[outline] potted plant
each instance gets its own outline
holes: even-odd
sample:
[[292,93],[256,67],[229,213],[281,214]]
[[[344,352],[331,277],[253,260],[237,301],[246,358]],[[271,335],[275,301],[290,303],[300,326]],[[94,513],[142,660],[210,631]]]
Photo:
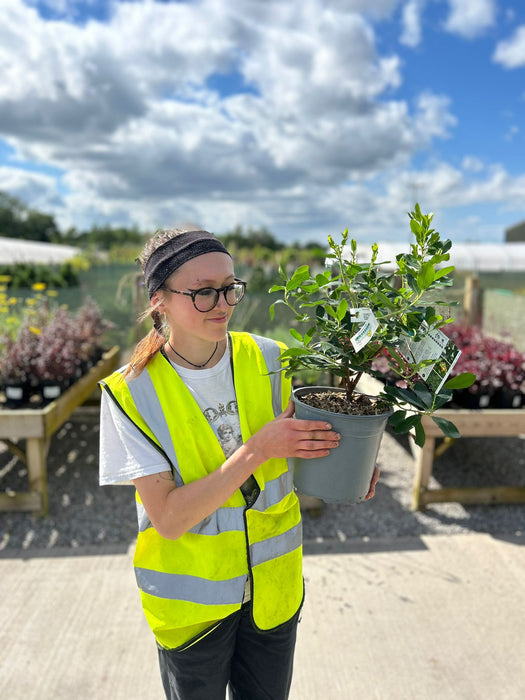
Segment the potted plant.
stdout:
[[[452,389],[470,385],[476,378],[471,374],[462,374],[447,382],[443,381],[457,354],[457,350],[451,341],[443,350],[435,351],[441,340],[439,329],[452,320],[444,318],[436,308],[447,304],[435,296],[435,292],[451,284],[449,276],[454,267],[441,265],[449,260],[450,240],[442,240],[438,232],[431,228],[432,214],[423,214],[418,204],[409,215],[414,240],[409,252],[396,255],[395,270],[385,271],[388,261],[380,261],[377,243],[372,245],[370,262],[360,263],[357,259],[357,244],[353,239],[348,246],[349,231],[344,231],[340,245],[328,237],[330,268],[313,277],[307,264],[300,266],[289,275],[281,266],[282,285],[274,285],[269,292],[279,292],[282,297],[269,308],[273,319],[275,304],[285,304],[305,330],[289,329],[295,344],[281,354],[288,376],[304,369],[327,371],[340,380],[340,387],[303,387],[293,391],[296,417],[328,420],[342,436],[341,446],[327,457],[311,460],[296,460],[295,483],[300,492],[334,502],[360,502],[367,493],[382,435],[387,423],[399,434],[413,432],[416,443],[422,446],[425,440],[422,417],[433,413],[451,399]],[[391,372],[404,380],[405,386],[385,385],[379,396],[366,396],[356,390],[362,375],[379,376],[372,363],[382,352]],[[432,416],[446,436],[459,437],[458,431],[450,421]]]
[[86,369],[100,360],[104,350],[102,342],[104,334],[113,327],[112,323],[104,319],[101,310],[97,304],[93,299],[88,298],[80,308],[76,315],[76,324],[79,336],[79,354]]
[[38,344],[38,336],[28,320],[25,320],[20,327],[15,338],[5,336],[0,343],[2,350],[0,360],[0,376],[2,380],[7,407],[16,408],[28,403],[31,392],[31,382],[33,375],[34,360],[36,356],[36,348]]
[[77,325],[74,318],[65,308],[59,307],[39,334],[38,345],[34,366],[34,373],[39,382],[41,395],[44,403],[57,398],[76,380],[76,371],[79,364],[79,354],[80,338]]

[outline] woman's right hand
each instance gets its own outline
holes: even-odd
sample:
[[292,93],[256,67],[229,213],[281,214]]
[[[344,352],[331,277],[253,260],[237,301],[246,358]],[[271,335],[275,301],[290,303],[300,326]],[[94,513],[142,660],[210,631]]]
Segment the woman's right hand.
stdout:
[[273,458],[279,458],[298,457],[307,459],[326,456],[330,451],[339,445],[340,435],[333,430],[330,424],[324,421],[314,421],[294,418],[294,405],[291,399],[284,412],[262,427],[247,442],[261,457],[261,462]]

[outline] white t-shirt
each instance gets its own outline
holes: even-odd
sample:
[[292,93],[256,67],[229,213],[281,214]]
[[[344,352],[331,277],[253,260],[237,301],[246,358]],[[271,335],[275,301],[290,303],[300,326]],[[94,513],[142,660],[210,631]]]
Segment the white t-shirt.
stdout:
[[[103,390],[101,402],[100,441],[100,466],[99,479],[100,485],[130,484],[133,479],[170,470],[170,466],[153,446],[147,441],[129,418],[117,407],[112,399]],[[209,369],[192,370],[171,363],[193,396],[215,433],[227,458],[242,444],[242,439],[236,398],[230,364],[230,353],[229,347],[218,364]]]

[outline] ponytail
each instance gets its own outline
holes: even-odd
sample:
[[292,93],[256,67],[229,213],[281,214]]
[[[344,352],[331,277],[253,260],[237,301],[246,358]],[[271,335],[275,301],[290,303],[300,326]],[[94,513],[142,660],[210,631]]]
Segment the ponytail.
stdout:
[[143,338],[138,343],[135,348],[129,363],[123,375],[125,379],[130,374],[138,375],[142,372],[148,363],[166,342],[161,315],[156,308],[151,308],[139,320],[151,315],[153,322],[153,329]]

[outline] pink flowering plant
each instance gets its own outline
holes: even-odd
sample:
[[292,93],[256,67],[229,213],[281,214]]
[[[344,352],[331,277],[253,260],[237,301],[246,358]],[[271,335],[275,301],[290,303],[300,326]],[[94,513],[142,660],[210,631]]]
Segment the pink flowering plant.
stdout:
[[447,334],[463,351],[453,370],[454,376],[463,372],[470,372],[476,376],[474,383],[467,389],[470,394],[480,394],[492,396],[501,391],[505,391],[525,394],[525,354],[516,349],[513,344],[508,342],[485,335],[479,327],[464,327],[454,324],[447,328]]
[[95,361],[102,350],[104,334],[111,324],[103,319],[101,311],[93,300],[88,299],[74,315],[65,307],[57,305],[53,298],[57,293],[47,289],[43,283],[33,284],[33,295],[24,300],[8,296],[5,289],[0,291],[0,378],[3,383],[31,383],[55,381],[65,386],[79,376],[86,367],[81,369],[81,365],[89,360]]

